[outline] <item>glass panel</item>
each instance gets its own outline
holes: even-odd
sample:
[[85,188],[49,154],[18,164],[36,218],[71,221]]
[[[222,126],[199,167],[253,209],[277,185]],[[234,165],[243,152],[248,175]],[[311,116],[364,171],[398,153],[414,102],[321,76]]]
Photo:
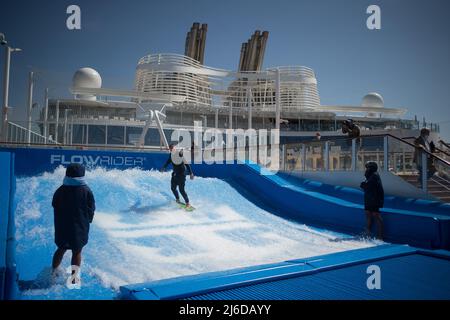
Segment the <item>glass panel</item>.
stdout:
[[142,128],[136,127],[126,127],[126,144],[135,146],[139,141],[140,136],[142,131]]
[[319,142],[315,142],[308,145],[306,145],[306,151],[305,170],[308,171],[319,171],[324,169],[324,143]]
[[398,175],[418,175],[417,165],[417,161],[421,162],[420,161],[420,152],[416,153],[415,148],[408,144],[394,138],[389,137],[388,140],[388,163],[389,171]]
[[432,178],[432,183],[430,183],[428,187],[430,191],[435,193],[434,195],[438,197],[442,201],[450,203],[450,167],[446,162],[435,159],[433,163],[434,169],[436,170],[436,174]]
[[388,139],[388,167],[390,172],[398,176],[415,187],[421,188],[421,154],[420,150],[409,144],[394,138],[390,137]]
[[123,145],[124,143],[124,127],[122,126],[108,126],[108,133],[107,144],[116,145]]
[[375,137],[367,136],[356,139],[356,151],[357,157],[356,170],[365,171],[365,165],[368,161],[372,161],[377,163],[380,171],[384,168],[384,137]]
[[86,134],[87,130],[87,126],[85,125],[73,125],[73,130],[72,143],[75,144],[86,144],[87,137]]
[[329,167],[331,171],[346,171],[351,170],[352,159],[351,158],[352,147],[352,143],[351,139],[342,138],[342,139],[331,140],[329,143],[330,147],[329,148]]
[[[295,170],[301,170],[302,166],[301,145],[286,145],[284,163],[285,161],[284,167],[282,166],[280,167],[290,171]],[[269,146],[268,149],[270,149]]]
[[[145,145],[148,146],[158,146],[158,147],[163,145],[159,131],[157,128],[149,128],[145,138]],[[170,143],[171,135],[173,130],[165,129],[164,128],[164,132],[167,140],[170,145]]]
[[89,144],[105,144],[106,140],[105,138],[106,130],[106,126],[96,125],[89,125],[89,134],[88,132],[89,138]]

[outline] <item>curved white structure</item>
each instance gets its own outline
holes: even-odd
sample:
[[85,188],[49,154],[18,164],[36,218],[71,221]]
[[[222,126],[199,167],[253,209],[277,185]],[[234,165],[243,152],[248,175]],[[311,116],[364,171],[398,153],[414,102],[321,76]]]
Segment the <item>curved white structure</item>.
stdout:
[[384,101],[383,97],[379,94],[374,92],[370,93],[368,93],[368,94],[364,96],[361,104],[363,107],[376,108],[384,108]]
[[[95,100],[95,96],[117,96],[129,98],[134,102],[157,105],[168,103],[172,105],[169,109],[181,114],[214,115],[227,115],[230,123],[233,115],[273,118],[279,101],[280,116],[286,119],[322,119],[335,117],[337,113],[362,113],[371,118],[377,118],[383,115],[404,115],[407,109],[395,108],[385,108],[382,96],[377,93],[366,94],[360,106],[338,105],[321,105],[317,85],[317,80],[313,70],[303,66],[285,66],[252,72],[244,71],[239,72],[209,67],[201,64],[196,60],[186,56],[177,54],[155,54],[145,56],[139,60],[136,70],[135,87],[134,91],[101,88],[101,79],[97,72],[90,68],[82,68],[75,74],[72,92],[79,99]],[[187,122],[180,115],[179,123]],[[279,86],[276,84],[279,75]]]
[[[94,68],[85,67],[77,70],[73,76],[72,83],[73,87],[85,88],[96,89],[101,88],[102,84],[102,80],[100,75]],[[90,94],[82,95],[78,94],[75,99],[94,101],[96,100],[96,96]]]
[[372,117],[375,118],[381,116],[381,112],[383,112],[384,106],[384,101],[383,97],[379,94],[375,92],[371,92],[364,96],[361,105],[362,107],[370,109],[375,110],[375,112],[368,112],[368,117]]
[[256,72],[236,72],[204,66],[193,59],[182,55],[172,54],[156,54],[146,56],[140,59],[136,71],[135,90],[140,93],[158,96],[163,95],[168,96],[171,101],[184,101],[178,104],[192,107],[219,108],[225,107],[242,108],[250,106],[257,112],[273,112],[275,108],[276,82],[276,73],[278,68],[280,75],[280,106],[282,112],[308,111],[320,106],[320,100],[317,88],[317,82],[313,69],[299,66],[291,67],[282,67]]

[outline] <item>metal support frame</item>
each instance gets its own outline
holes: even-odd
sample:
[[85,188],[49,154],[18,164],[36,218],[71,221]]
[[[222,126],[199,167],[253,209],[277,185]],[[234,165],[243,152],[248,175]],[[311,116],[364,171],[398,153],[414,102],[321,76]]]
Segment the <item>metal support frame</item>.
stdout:
[[34,75],[33,71],[29,71],[29,78],[28,97],[27,120],[27,131],[28,129],[27,136],[27,143],[30,144],[31,142],[31,125],[32,117],[33,97]]
[[44,115],[43,134],[46,140],[45,141],[47,144],[48,140],[48,131],[49,133],[48,126],[48,104],[49,100],[48,97],[48,93],[49,89],[47,87],[45,90],[45,95]]
[[325,171],[329,171],[330,170],[329,159],[330,144],[329,141],[326,141],[325,143],[324,160],[324,167]]
[[219,111],[217,108],[215,111],[215,129],[218,129],[219,123]]
[[67,132],[68,116],[68,111],[70,110],[66,109],[64,111],[64,127],[63,144],[66,145],[67,143]]
[[229,112],[228,129],[232,129],[233,119],[232,120],[233,114],[233,103],[232,101],[228,102],[230,103]]
[[388,140],[388,136],[385,136],[383,139],[383,153],[384,157],[383,166],[383,170],[386,172],[388,172],[389,168],[389,156],[388,152],[389,148]]
[[352,138],[352,142],[351,159],[352,159],[351,164],[351,171],[356,171],[357,164],[357,160],[356,143],[356,138],[354,138],[353,140]]
[[151,124],[155,117],[154,113],[151,109],[148,118],[145,122],[141,135],[139,139],[138,144],[139,147],[143,147],[145,143],[145,137]]
[[57,142],[58,142],[59,126],[59,100],[57,100],[56,105],[56,113],[55,130],[55,139],[53,139]]
[[306,146],[303,144],[302,143],[301,150],[301,169],[302,171],[306,171]]
[[252,95],[251,88],[249,87],[247,87],[247,97],[248,115],[248,129],[252,129]]
[[145,144],[145,137],[150,127],[152,121],[155,120],[160,135],[160,139],[163,143],[166,148],[170,147],[169,146],[167,138],[166,138],[162,123],[166,117],[166,115],[162,113],[166,106],[170,104],[171,103],[168,103],[164,104],[160,111],[156,110],[152,111],[153,110],[149,110],[149,116],[145,123],[145,125],[141,134],[138,144],[139,147],[143,147]]
[[276,72],[276,77],[275,82],[276,88],[275,92],[276,96],[275,98],[276,106],[276,129],[280,130],[280,123],[281,103],[281,84],[280,71],[277,67]]
[[86,124],[86,145],[89,145],[89,124]]
[[428,160],[427,155],[425,152],[421,152],[421,179],[422,189],[424,192],[428,192],[427,182],[428,180]]
[[162,113],[159,111],[155,111],[154,113],[156,122],[160,135],[165,147],[169,149],[169,145],[163,129],[162,121],[161,121],[160,117],[164,119],[165,119],[166,116]]
[[105,145],[109,144],[108,143],[108,125],[105,121]]

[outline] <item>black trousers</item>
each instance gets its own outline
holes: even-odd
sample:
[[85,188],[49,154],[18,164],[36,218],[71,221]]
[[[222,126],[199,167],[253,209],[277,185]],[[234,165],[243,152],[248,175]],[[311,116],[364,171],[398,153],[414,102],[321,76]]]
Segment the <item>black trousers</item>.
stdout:
[[185,201],[185,203],[189,203],[189,199],[185,191],[185,184],[186,178],[183,174],[183,176],[172,175],[171,182],[171,189],[176,199],[179,200],[179,195],[177,189],[178,188],[182,196]]

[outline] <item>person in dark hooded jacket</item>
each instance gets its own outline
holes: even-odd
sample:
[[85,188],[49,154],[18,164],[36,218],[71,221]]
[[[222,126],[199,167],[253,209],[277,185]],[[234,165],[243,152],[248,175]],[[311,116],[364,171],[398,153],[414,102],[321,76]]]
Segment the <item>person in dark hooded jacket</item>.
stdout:
[[[66,251],[71,249],[72,253],[71,266],[81,266],[81,256],[82,248],[88,243],[89,227],[93,220],[95,208],[95,200],[92,192],[84,181],[85,169],[81,164],[70,164],[66,170],[66,175],[63,182],[63,185],[58,188],[54,194],[52,204],[54,212],[55,243],[58,247],[53,257],[52,266],[54,271],[59,267]],[[72,270],[73,274],[77,270]]]
[[366,180],[362,182],[360,186],[364,191],[364,202],[366,214],[366,218],[367,224],[366,229],[366,233],[369,237],[371,235],[371,231],[373,220],[376,222],[378,231],[377,235],[378,239],[383,240],[383,221],[380,212],[380,208],[382,208],[384,204],[384,190],[382,184],[381,179],[378,173],[377,174],[378,167],[377,163],[373,162],[369,162],[364,166],[366,167],[365,176]]

